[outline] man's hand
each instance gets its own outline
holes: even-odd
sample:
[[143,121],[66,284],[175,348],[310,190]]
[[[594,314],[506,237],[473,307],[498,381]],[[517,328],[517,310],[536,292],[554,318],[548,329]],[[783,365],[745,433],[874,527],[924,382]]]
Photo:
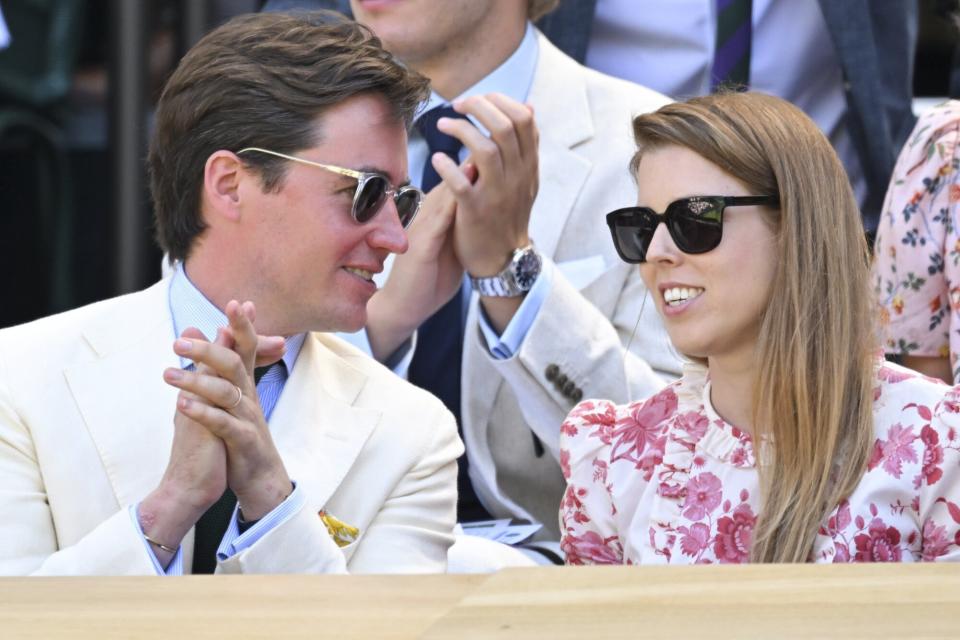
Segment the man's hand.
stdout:
[[465,269],[474,277],[491,276],[501,272],[514,250],[529,244],[528,225],[531,209],[538,190],[538,135],[531,108],[500,94],[490,94],[485,96],[475,96],[455,103],[454,107],[458,112],[472,116],[491,133],[487,138],[469,120],[441,118],[437,125],[439,130],[460,140],[470,152],[470,162],[477,167],[476,181],[443,154],[434,154],[432,161],[434,167],[454,194],[458,204],[454,233],[456,252]]
[[[210,506],[221,496],[227,486],[227,466],[225,443],[179,410],[174,414],[174,437],[169,461],[159,486],[140,503],[139,512],[141,528],[151,538],[171,548],[177,547],[187,532]],[[164,378],[169,383],[186,376],[208,375],[212,372],[204,365],[198,364],[194,373],[172,368],[164,372]],[[207,343],[205,336],[196,328],[187,328],[178,340]],[[231,348],[233,340],[229,334],[221,330],[217,334],[214,344],[224,348]],[[155,547],[155,554],[164,567],[172,558],[172,554]],[[190,391],[182,390],[178,396],[178,405],[197,399]]]
[[194,395],[178,401],[178,411],[203,426],[226,445],[227,483],[236,495],[245,520],[257,520],[278,506],[292,491],[292,484],[271,436],[258,399],[253,373],[257,352],[258,338],[254,329],[255,309],[252,302],[241,303],[230,301],[225,310],[230,325],[225,331],[234,341],[233,348],[201,341],[176,341],[176,352],[210,368],[201,374],[185,375],[167,382]]
[[[409,249],[404,255],[397,255],[386,284],[368,303],[367,332],[374,358],[383,362],[429,317],[445,304],[458,291],[463,275],[463,269],[454,251],[453,235],[456,201],[447,186],[441,182],[427,195],[417,216],[409,230]],[[476,169],[469,165],[462,170],[465,176],[476,178]]]
[[[491,134],[486,138],[469,120],[440,118],[438,130],[460,139],[470,152],[469,162],[476,166],[478,177],[474,180],[444,154],[434,154],[432,161],[434,167],[453,193],[458,204],[454,229],[454,244],[456,253],[467,272],[474,277],[495,276],[506,266],[514,250],[529,244],[528,226],[530,214],[538,189],[538,134],[531,108],[500,94],[490,94],[486,96],[475,96],[453,104],[456,111],[475,117]],[[482,297],[481,302],[488,318],[497,332],[503,332],[522,302],[523,297],[507,298]]]

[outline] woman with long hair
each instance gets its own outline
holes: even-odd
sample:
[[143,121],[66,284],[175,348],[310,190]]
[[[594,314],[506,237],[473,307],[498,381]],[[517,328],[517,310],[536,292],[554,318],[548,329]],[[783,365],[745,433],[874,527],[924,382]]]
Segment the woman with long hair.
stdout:
[[621,258],[637,264],[675,347],[690,360],[681,379],[646,400],[619,406],[604,400],[586,400],[574,408],[562,428],[561,466],[569,483],[561,506],[562,544],[569,563],[816,562],[960,559],[960,397],[951,388],[881,360],[876,343],[868,278],[868,253],[855,200],[843,168],[825,136],[799,109],[780,99],[760,94],[728,93],[672,104],[633,120],[638,149],[632,164],[640,205],[611,212],[606,218]]

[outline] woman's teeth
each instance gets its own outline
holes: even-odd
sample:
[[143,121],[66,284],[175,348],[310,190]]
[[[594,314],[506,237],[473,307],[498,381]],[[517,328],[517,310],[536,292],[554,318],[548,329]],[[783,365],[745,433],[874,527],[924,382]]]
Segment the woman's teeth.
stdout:
[[664,301],[670,306],[677,306],[687,301],[697,297],[703,293],[704,289],[697,287],[673,287],[668,289],[664,290],[663,295]]

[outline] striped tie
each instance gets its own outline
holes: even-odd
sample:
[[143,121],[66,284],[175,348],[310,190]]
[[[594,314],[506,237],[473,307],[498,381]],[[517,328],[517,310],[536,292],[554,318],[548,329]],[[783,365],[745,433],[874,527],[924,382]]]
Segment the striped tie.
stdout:
[[[410,382],[432,393],[440,399],[456,418],[462,437],[461,414],[461,374],[464,324],[463,287],[450,300],[418,328],[418,345],[410,364],[408,378]],[[420,187],[427,193],[442,181],[430,162],[430,156],[440,151],[458,163],[462,144],[459,140],[438,130],[437,123],[440,117],[466,118],[449,106],[439,106],[421,115],[416,124],[429,149]],[[457,505],[458,521],[484,520],[490,517],[476,495],[469,478],[469,464],[465,453],[458,459],[458,485],[459,499]]]
[[711,79],[711,91],[715,92],[722,89],[747,90],[750,80],[750,63],[752,28],[752,0],[716,0],[717,16],[716,42]]

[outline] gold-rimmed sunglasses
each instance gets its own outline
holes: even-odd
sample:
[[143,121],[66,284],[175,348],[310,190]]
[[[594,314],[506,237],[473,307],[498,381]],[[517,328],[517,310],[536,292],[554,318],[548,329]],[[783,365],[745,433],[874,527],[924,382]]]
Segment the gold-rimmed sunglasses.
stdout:
[[261,153],[319,168],[344,176],[355,179],[357,184],[352,203],[351,214],[355,221],[362,224],[370,221],[382,207],[388,196],[393,197],[402,227],[406,229],[412,222],[419,210],[423,195],[421,190],[411,185],[394,188],[385,175],[379,173],[358,171],[333,165],[316,162],[294,156],[257,147],[247,147],[237,152],[238,155],[250,152]]

